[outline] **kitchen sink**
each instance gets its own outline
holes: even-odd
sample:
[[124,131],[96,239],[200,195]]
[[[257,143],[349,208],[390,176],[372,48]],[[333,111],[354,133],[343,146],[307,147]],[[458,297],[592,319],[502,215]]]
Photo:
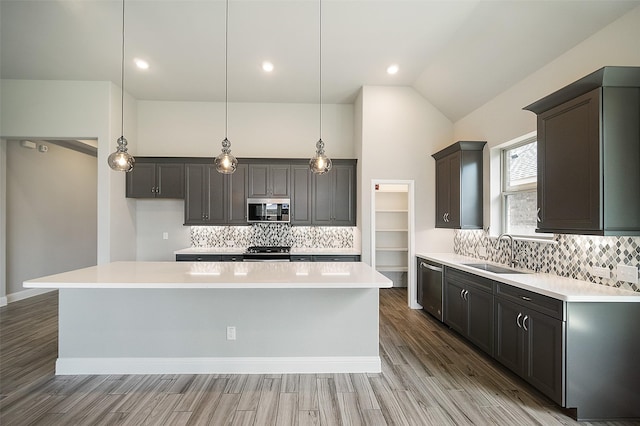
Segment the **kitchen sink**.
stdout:
[[500,274],[521,274],[527,272],[524,272],[505,267],[498,266],[493,264],[483,263],[477,264],[464,264],[464,265],[478,269],[484,270],[490,272]]

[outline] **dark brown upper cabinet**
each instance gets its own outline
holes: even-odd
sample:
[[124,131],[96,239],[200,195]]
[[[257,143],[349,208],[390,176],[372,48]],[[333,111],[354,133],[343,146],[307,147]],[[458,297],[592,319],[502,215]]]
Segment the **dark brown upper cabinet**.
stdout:
[[256,163],[249,164],[249,198],[286,198],[290,197],[290,167],[289,163],[276,163],[274,159],[267,163]]
[[126,197],[131,198],[165,198],[184,199],[184,164],[174,159],[168,158],[138,157],[136,160],[133,171],[126,173]]
[[217,172],[215,166],[209,160],[208,163],[190,163],[186,165],[185,225],[240,225],[247,224],[246,215],[246,201],[248,165],[240,163],[233,174],[222,174]]
[[356,226],[356,160],[333,160],[333,167],[328,173],[321,175],[312,174],[312,225],[321,226]]
[[436,228],[471,229],[483,229],[483,149],[486,141],[459,141],[432,155],[436,162]]
[[538,204],[539,212],[537,232],[595,235],[640,235],[640,67],[605,67],[524,108],[537,114],[538,162]]

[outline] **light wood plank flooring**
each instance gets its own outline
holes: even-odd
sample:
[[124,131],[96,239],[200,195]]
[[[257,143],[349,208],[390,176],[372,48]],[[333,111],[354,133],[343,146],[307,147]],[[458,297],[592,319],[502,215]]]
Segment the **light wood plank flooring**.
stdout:
[[[0,309],[0,424],[7,425],[351,425],[578,425],[551,402],[468,344],[445,326],[422,312],[407,309],[405,289],[385,289],[381,292],[380,323],[380,349],[383,365],[382,374],[196,375],[54,376],[54,364],[57,354],[57,292],[19,301]],[[632,425],[623,422],[581,424]]]

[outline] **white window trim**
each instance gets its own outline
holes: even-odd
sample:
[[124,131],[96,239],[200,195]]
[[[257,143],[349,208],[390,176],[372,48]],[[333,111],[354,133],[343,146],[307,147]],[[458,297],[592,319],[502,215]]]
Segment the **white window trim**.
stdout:
[[[537,139],[537,132],[534,131],[521,136],[493,147],[490,151],[490,182],[489,225],[485,229],[490,239],[496,239],[504,228],[504,212],[505,206],[503,194],[504,193],[502,172],[503,168],[503,150],[508,149],[522,145]],[[555,235],[546,233],[531,235],[512,235],[516,240],[527,241],[549,244],[556,244]],[[528,185],[528,190],[537,188],[537,185]]]

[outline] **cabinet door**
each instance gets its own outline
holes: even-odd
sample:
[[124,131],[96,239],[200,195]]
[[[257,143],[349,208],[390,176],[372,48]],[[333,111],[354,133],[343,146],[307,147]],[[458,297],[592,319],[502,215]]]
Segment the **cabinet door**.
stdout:
[[360,255],[313,255],[313,261],[316,262],[356,262],[360,261]]
[[270,196],[269,191],[269,164],[250,164],[248,170],[248,198],[261,197],[265,198]]
[[303,165],[292,165],[291,168],[291,219],[291,225],[311,225],[311,172],[307,164]]
[[212,224],[223,225],[227,223],[228,216],[227,212],[229,204],[229,198],[227,180],[228,175],[217,172],[215,165],[206,165],[206,175],[207,189],[205,192],[205,198],[207,199],[208,211],[208,215],[206,221],[207,224]]
[[460,188],[461,152],[456,152],[436,161],[436,227],[445,228],[460,228]]
[[338,226],[355,226],[356,222],[355,213],[356,208],[355,179],[355,168],[350,165],[335,165],[329,173],[333,173],[333,217],[332,224]]
[[166,163],[158,163],[156,166],[156,181],[157,185],[156,196],[158,198],[171,198],[180,199],[184,198],[184,164]]
[[506,300],[497,297],[495,298],[496,318],[495,348],[494,357],[502,364],[517,374],[523,375],[524,367],[524,338],[522,332],[521,323],[524,317],[521,306]]
[[286,164],[284,165],[271,165],[269,171],[270,196],[287,198],[290,197],[290,166]]
[[565,331],[565,326],[564,322],[534,311],[528,311],[522,325],[526,338],[526,357],[528,361],[526,371],[526,379],[535,387],[558,404],[564,405],[563,391],[564,365],[563,346]]
[[446,278],[445,285],[444,284],[445,293],[444,322],[453,329],[466,336],[467,330],[466,324],[467,322],[467,304],[463,297],[463,293],[465,289],[463,285],[459,284],[455,281]]
[[468,313],[467,334],[468,339],[488,354],[493,355],[494,325],[494,304],[493,295],[479,290],[468,287],[468,295],[466,296]]
[[452,228],[460,228],[461,218],[461,152],[456,152],[449,157],[449,190],[450,196],[449,209],[447,217],[447,227]]
[[538,206],[540,210],[538,229],[542,231],[564,230],[583,231],[602,229],[602,211],[601,200],[602,184],[600,178],[600,88],[588,93],[549,110],[538,116]]
[[325,226],[330,226],[332,223],[332,205],[333,189],[332,185],[333,181],[332,177],[334,172],[332,169],[330,172],[322,175],[313,175],[312,180],[313,189],[312,216],[312,222],[314,225]]
[[137,162],[132,171],[126,174],[126,197],[133,198],[155,198],[156,176],[156,167],[155,163],[149,163]]
[[246,216],[247,212],[247,206],[246,202],[247,196],[247,188],[248,166],[247,164],[239,164],[235,172],[228,176],[229,184],[229,188],[228,223],[233,224],[246,224],[247,220]]
[[436,227],[443,228],[448,227],[446,220],[446,215],[449,211],[449,207],[451,202],[450,185],[449,174],[450,176],[450,164],[447,157],[446,157],[436,161]]
[[208,208],[208,197],[206,193],[208,190],[206,183],[206,173],[207,175],[206,165],[202,164],[187,164],[185,168],[185,225],[202,225],[207,219],[209,213]]

